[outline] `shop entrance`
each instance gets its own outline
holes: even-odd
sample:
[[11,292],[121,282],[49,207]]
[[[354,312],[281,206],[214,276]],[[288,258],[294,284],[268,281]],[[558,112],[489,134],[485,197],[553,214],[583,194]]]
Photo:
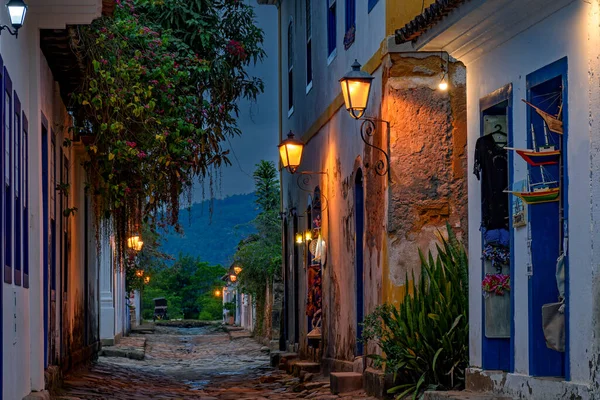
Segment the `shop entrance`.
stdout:
[[481,135],[475,147],[474,173],[480,182],[481,208],[481,221],[480,225],[482,249],[482,288],[484,297],[482,311],[482,367],[487,370],[511,370],[512,323],[513,319],[512,304],[512,290],[510,290],[512,257],[512,222],[510,218],[511,199],[506,191],[509,185],[510,166],[512,165],[512,153],[505,148],[512,142],[512,86],[508,85],[480,100],[481,125]]

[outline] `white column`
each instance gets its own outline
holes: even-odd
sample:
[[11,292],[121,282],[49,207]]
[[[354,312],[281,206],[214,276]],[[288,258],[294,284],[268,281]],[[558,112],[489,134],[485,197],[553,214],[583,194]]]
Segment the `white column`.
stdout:
[[101,252],[99,256],[100,292],[100,338],[103,343],[109,345],[114,343],[115,333],[115,306],[113,290],[114,288],[113,274],[114,268],[113,253],[109,238],[103,236],[101,239]]

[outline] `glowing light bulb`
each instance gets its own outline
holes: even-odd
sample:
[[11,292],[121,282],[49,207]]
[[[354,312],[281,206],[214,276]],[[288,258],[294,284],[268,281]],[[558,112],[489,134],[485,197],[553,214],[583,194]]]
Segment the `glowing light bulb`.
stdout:
[[448,84],[445,77],[441,81],[438,86],[441,91],[445,91],[448,90]]

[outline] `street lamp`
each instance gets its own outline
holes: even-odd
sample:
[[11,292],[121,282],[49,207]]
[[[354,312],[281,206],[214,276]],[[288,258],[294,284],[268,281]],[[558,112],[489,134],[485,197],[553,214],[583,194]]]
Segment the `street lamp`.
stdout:
[[287,136],[287,139],[283,140],[278,146],[281,160],[283,167],[288,169],[291,174],[294,174],[300,165],[304,146],[303,142],[297,139],[295,139],[294,134],[290,131]]
[[238,266],[234,266],[234,268],[233,268],[236,275],[240,275],[239,274],[242,270],[242,268]]
[[143,247],[144,242],[140,240],[140,236],[133,236],[127,239],[127,246],[135,251],[140,251]]
[[356,59],[351,67],[352,69],[341,78],[340,81],[346,109],[354,119],[360,119],[364,114],[366,110],[370,93],[371,84],[374,77],[365,71],[361,71],[361,65]]
[[234,274],[230,274],[230,276],[229,277],[231,282],[234,283],[237,281],[237,276]]
[[295,238],[296,245],[297,244],[302,244],[304,241],[302,233],[296,233]]
[[136,272],[136,276],[138,277],[142,277],[144,275],[144,271],[142,270],[137,270]]
[[150,276],[146,276],[144,279],[144,283],[147,284],[150,282]]
[[383,153],[385,158],[377,161],[374,168],[376,173],[381,176],[386,175],[389,177],[389,169],[390,159],[388,153],[381,148],[370,143],[366,137],[373,137],[377,130],[377,123],[386,123],[389,138],[390,122],[385,120],[369,117],[363,117],[367,107],[370,93],[371,84],[374,77],[365,71],[361,71],[361,66],[356,59],[351,67],[352,69],[341,78],[340,82],[346,108],[351,117],[357,120],[363,120],[360,131],[363,142],[370,147]]
[[216,297],[220,297],[221,295],[221,291],[218,289],[217,288],[214,292],[214,294]]
[[10,34],[16,37],[18,36],[18,30],[23,26],[28,7],[26,3],[22,0],[9,0],[6,5],[14,31],[9,28],[8,26],[4,25],[0,27],[0,32],[3,30],[7,30]]

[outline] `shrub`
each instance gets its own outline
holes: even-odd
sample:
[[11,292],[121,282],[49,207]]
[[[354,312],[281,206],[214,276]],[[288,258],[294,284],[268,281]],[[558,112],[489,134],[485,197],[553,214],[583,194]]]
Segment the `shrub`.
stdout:
[[386,372],[393,373],[396,386],[387,391],[399,399],[412,393],[414,399],[425,390],[437,389],[441,390],[458,389],[464,386],[465,369],[468,364],[468,269],[467,255],[463,246],[456,238],[448,225],[448,239],[440,238],[435,258],[431,251],[426,258],[420,250],[421,266],[421,274],[417,280],[412,272],[412,282],[406,275],[407,289],[402,303],[397,307],[390,304],[381,305],[365,319],[363,341],[374,340],[385,355],[368,355],[374,360],[375,366],[385,365]]

